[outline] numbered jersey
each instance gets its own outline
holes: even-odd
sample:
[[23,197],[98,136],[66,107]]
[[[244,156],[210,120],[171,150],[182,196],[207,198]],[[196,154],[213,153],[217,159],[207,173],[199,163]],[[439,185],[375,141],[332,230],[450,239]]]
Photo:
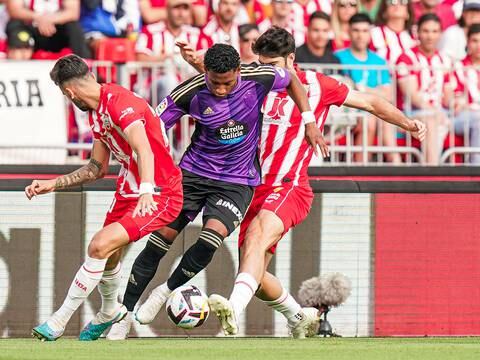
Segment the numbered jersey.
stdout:
[[139,122],[143,123],[151,149],[154,155],[154,178],[156,187],[163,192],[167,193],[173,183],[180,178],[181,174],[179,169],[175,164],[170,154],[168,142],[163,123],[156,117],[154,111],[144,99],[120,86],[113,84],[103,84],[101,90],[99,105],[97,111],[89,111],[89,122],[95,139],[104,142],[121,165],[117,183],[117,191],[116,196],[122,198],[134,198],[139,196],[139,186],[141,181],[137,161],[137,155],[131,147],[125,134],[126,129],[133,124]]
[[[295,185],[308,186],[307,170],[314,150],[309,146],[305,139],[305,128],[301,118],[301,114],[294,102],[288,95],[286,91],[278,92],[271,91],[264,103],[262,111],[264,115],[261,138],[260,153],[260,158],[262,174],[262,184],[277,186],[291,182]],[[306,88],[311,109],[314,111],[318,127],[322,129],[331,105],[339,106],[343,104],[348,94],[349,90],[347,86],[330,77],[311,71],[297,71],[297,75]]]

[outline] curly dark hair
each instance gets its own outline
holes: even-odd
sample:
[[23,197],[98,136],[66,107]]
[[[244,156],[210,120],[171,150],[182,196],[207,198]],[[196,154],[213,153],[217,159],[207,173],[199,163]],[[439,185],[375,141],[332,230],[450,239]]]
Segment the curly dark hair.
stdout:
[[65,82],[72,79],[77,78],[82,78],[89,74],[89,70],[88,66],[82,58],[76,55],[72,54],[73,55],[68,55],[61,58],[56,62],[53,68],[50,73],[50,77],[56,85],[61,85]]
[[224,44],[216,44],[207,50],[204,59],[204,66],[207,71],[211,71],[215,73],[225,73],[234,70],[238,69],[240,65],[240,57],[238,52],[232,46]]
[[273,57],[286,57],[290,54],[295,52],[295,41],[292,35],[286,30],[277,26],[273,26],[261,35],[257,40],[252,46],[252,49],[255,54],[264,56]]

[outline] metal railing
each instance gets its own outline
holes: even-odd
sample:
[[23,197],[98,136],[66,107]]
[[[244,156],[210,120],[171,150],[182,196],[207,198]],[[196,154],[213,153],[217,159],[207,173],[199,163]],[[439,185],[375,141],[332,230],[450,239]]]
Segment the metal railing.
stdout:
[[[385,130],[380,120],[372,121],[367,113],[342,107],[338,109],[332,109],[325,125],[325,136],[330,145],[331,158],[329,162],[333,165],[383,165],[388,163],[387,158],[393,154],[401,154],[403,165],[421,164],[426,164],[425,147],[417,147],[410,134],[394,129],[394,135],[404,138],[403,144],[385,143]],[[169,93],[181,80],[195,73],[190,69],[189,75],[182,71],[185,67],[176,68],[175,63],[155,63],[131,62],[124,64],[113,64],[107,61],[94,61],[91,65],[92,70],[101,82],[116,82],[146,98],[152,106],[156,107],[165,94]],[[480,133],[473,133],[470,124],[465,124],[465,130],[460,138],[455,135],[453,119],[458,115],[454,112],[453,101],[450,101],[446,109],[437,109],[444,113],[448,119],[448,148],[438,155],[438,164],[454,164],[459,155],[464,159],[464,165],[469,165],[475,154],[480,154],[480,146],[473,146],[472,142],[480,145],[480,141],[472,141],[472,136],[480,136]],[[65,162],[84,161],[91,147],[89,133],[88,119],[77,111],[75,117],[78,134],[78,143],[71,143],[56,145],[16,145],[14,150],[11,146],[0,145],[0,151],[37,149],[37,151],[55,150],[64,149],[66,154]],[[329,73],[354,87],[353,82],[342,74],[354,71],[360,71],[366,76],[373,72],[380,84],[383,71],[388,71],[391,80],[389,100],[396,106],[398,86],[395,74],[396,69],[388,66],[348,66],[336,64],[300,64],[302,68]],[[188,145],[194,129],[187,116],[169,134],[173,155],[178,160]],[[411,113],[413,108],[411,94],[406,94],[403,99],[405,112]],[[434,71],[442,71],[454,78],[455,67],[431,69]],[[376,142],[370,143],[371,131],[375,131]],[[422,70],[418,67],[412,67],[408,70]],[[461,145],[454,144],[460,139]]]

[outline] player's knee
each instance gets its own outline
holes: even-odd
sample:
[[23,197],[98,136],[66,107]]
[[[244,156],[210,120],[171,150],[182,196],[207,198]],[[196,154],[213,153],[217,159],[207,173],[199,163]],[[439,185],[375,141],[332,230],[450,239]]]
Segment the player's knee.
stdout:
[[94,236],[88,247],[88,256],[93,258],[102,259],[107,258],[110,254],[111,251],[109,247],[109,241],[100,233],[98,233],[94,235]]

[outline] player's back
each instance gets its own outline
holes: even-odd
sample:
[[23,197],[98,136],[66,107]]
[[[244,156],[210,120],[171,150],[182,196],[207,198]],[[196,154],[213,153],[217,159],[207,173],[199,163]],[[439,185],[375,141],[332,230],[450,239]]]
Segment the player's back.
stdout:
[[[260,149],[260,161],[262,173],[262,184],[277,186],[287,183],[308,186],[308,179],[307,170],[313,153],[312,149],[305,140],[305,130],[300,111],[286,91],[276,92],[271,91],[268,95],[263,107],[264,115],[262,129]],[[330,105],[342,105],[348,93],[348,88],[343,84],[330,77],[311,71],[305,71],[297,70],[298,79],[306,86],[310,106],[315,115],[318,127],[322,129],[328,114]]]
[[143,98],[128,90],[116,84],[103,84],[101,89],[100,102],[97,111],[92,111],[90,119],[95,138],[107,144],[110,149],[122,166],[117,184],[117,191],[124,196],[137,196],[140,182],[140,178],[136,153],[132,150],[124,131],[131,125],[140,121],[144,124],[146,134],[152,151],[154,155],[154,172],[155,185],[168,189],[172,181],[178,180],[180,173],[171,156],[167,136],[163,124],[155,115],[154,111]]

